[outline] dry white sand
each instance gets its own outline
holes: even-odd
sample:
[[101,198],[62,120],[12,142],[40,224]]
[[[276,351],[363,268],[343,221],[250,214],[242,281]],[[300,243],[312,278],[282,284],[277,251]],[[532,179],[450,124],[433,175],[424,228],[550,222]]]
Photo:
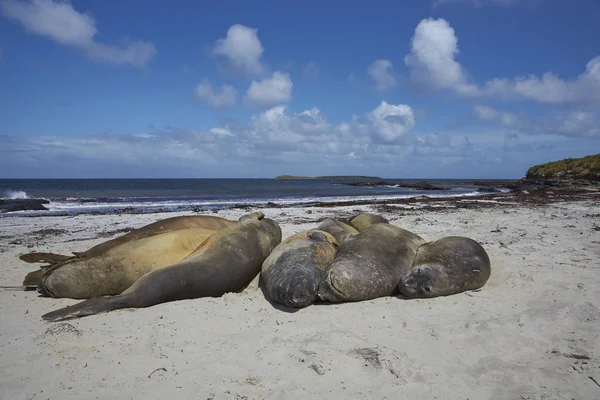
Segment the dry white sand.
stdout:
[[[259,291],[162,304],[145,309],[120,310],[61,323],[45,323],[40,315],[78,301],[40,297],[34,292],[0,291],[0,399],[334,399],[600,399],[600,360],[600,202],[589,201],[546,205],[434,211],[398,210],[395,214],[381,213],[397,224],[431,241],[446,235],[463,235],[481,242],[492,260],[492,276],[482,291],[424,300],[408,300],[392,297],[357,303],[314,305],[291,314],[273,307]],[[0,218],[0,285],[19,285],[24,275],[36,267],[17,260],[18,255],[33,250],[60,252],[81,251],[107,239],[97,235],[128,227],[137,227],[176,214],[152,214],[148,215]],[[347,216],[353,210],[375,210],[369,206],[301,209],[264,209],[265,214],[280,221],[285,236],[317,225],[316,220],[324,216]],[[245,211],[235,210],[217,214],[237,219]],[[49,228],[65,230],[49,235],[35,232]]]

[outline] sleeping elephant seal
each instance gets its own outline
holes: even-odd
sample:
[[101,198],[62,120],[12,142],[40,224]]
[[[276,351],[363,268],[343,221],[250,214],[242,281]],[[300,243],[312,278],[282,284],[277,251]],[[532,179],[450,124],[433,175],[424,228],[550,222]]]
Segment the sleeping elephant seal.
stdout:
[[56,321],[81,317],[123,308],[140,308],[177,300],[222,296],[224,293],[240,291],[259,273],[263,262],[277,245],[281,242],[281,230],[277,222],[268,218],[264,218],[264,214],[258,212],[241,217],[236,225],[218,231],[207,239],[205,243],[195,252],[181,261],[165,268],[149,272],[121,294],[116,296],[96,297],[68,307],[51,312],[42,316],[43,320]]
[[316,230],[321,230],[326,232],[333,236],[337,241],[340,244],[359,233],[354,227],[336,219],[331,218],[327,218],[317,226]]
[[394,225],[383,223],[378,223],[368,227],[357,235],[349,239],[339,247],[336,257],[329,267],[324,278],[321,283],[318,293],[320,299],[334,302],[366,300],[393,294],[399,282],[400,278],[411,265],[418,247],[423,244],[424,240],[415,234]]
[[350,223],[353,227],[357,229],[358,232],[361,232],[370,226],[374,224],[385,223],[390,223],[387,219],[379,215],[371,213],[363,213],[351,219]]
[[75,258],[84,258],[102,254],[106,251],[124,243],[152,236],[158,234],[170,232],[182,229],[201,228],[217,231],[236,224],[236,222],[221,217],[200,215],[201,216],[180,216],[163,219],[134,230],[125,234],[97,245],[83,252],[72,252],[76,256],[71,256],[49,253],[35,252],[23,254],[19,258],[23,261],[30,263],[35,263],[37,262],[53,264]]
[[289,307],[301,308],[312,304],[317,298],[318,287],[324,275],[325,270],[333,260],[336,254],[338,243],[334,237],[326,232],[318,230],[307,230],[291,236],[276,247],[262,265],[261,274],[265,287],[267,297],[271,300]]
[[[67,262],[61,263],[42,271],[41,279],[37,287],[37,291],[44,295],[56,298],[65,298],[85,299],[102,296],[119,294],[132,285],[143,276],[151,271],[169,266],[182,260],[194,252],[216,231],[200,228],[192,228],[163,233],[140,239],[127,242],[116,246],[98,255],[79,259],[75,258]],[[26,278],[33,280],[30,273]]]
[[429,298],[454,294],[469,290],[479,289],[486,283],[491,274],[490,260],[484,248],[476,241],[469,238],[457,236],[448,236],[423,245],[418,250],[413,265],[410,270],[402,276],[399,286],[401,293],[410,298]]

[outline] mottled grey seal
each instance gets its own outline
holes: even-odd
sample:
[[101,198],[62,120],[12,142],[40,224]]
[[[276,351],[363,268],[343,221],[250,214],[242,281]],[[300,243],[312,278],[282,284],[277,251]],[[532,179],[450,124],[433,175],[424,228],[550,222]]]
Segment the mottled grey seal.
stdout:
[[370,226],[374,224],[385,223],[390,223],[387,219],[377,214],[369,213],[363,213],[351,219],[350,223],[360,232],[361,232]]
[[41,269],[27,274],[23,282],[24,286],[34,286],[39,284],[42,278],[51,267],[56,268],[67,262],[71,262],[91,257],[100,256],[117,246],[156,235],[186,229],[201,228],[213,231],[216,231],[236,224],[236,221],[214,216],[202,216],[182,216],[163,219],[134,230],[128,233],[107,241],[101,243],[83,252],[73,252],[74,256],[69,256],[51,253],[34,252],[21,255],[19,258],[24,261],[30,263],[40,262],[50,264],[41,267]]
[[336,257],[327,270],[319,288],[318,294],[320,299],[334,302],[345,301],[357,301],[366,300],[393,294],[399,282],[400,278],[412,264],[417,248],[425,242],[422,238],[411,232],[394,225],[386,223],[377,223],[366,228],[361,232],[339,246]]
[[326,232],[318,230],[305,230],[289,237],[275,248],[263,263],[261,273],[267,297],[271,300],[289,307],[301,308],[312,304],[317,298],[318,287],[324,275],[325,270],[334,259],[338,243],[334,237]]
[[333,218],[327,218],[318,225],[316,229],[324,231],[330,234],[341,244],[349,238],[358,234],[358,230],[352,226]]
[[141,308],[172,301],[205,297],[217,297],[229,292],[235,292],[244,288],[259,273],[263,262],[277,245],[281,242],[281,229],[276,221],[264,217],[264,213],[253,213],[240,218],[236,225],[217,231],[195,252],[181,261],[165,268],[153,271],[145,275],[120,295],[92,298],[71,306],[51,312],[42,316],[43,320],[54,321],[77,318],[123,308]]
[[467,237],[453,236],[448,236],[423,245],[418,249],[413,265],[401,278],[399,285],[400,292],[410,298],[428,298],[448,295],[481,288],[487,281],[491,274],[490,259],[484,248],[476,241]]

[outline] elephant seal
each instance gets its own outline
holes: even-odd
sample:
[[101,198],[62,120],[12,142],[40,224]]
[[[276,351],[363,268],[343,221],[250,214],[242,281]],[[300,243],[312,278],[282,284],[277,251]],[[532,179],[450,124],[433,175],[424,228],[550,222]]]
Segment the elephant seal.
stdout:
[[259,273],[263,262],[277,245],[281,242],[281,229],[276,221],[264,217],[263,213],[258,212],[242,216],[235,225],[216,232],[196,251],[181,261],[170,266],[150,272],[137,281],[120,295],[91,298],[77,304],[45,314],[41,317],[49,322],[83,317],[122,308],[140,308],[177,300],[222,296],[224,293],[240,291]]
[[360,233],[354,227],[336,219],[331,218],[327,218],[318,225],[316,229],[327,232],[335,238],[339,244],[341,244],[350,238]]
[[469,290],[478,289],[485,285],[491,274],[490,259],[484,248],[476,241],[469,238],[457,236],[447,236],[421,246],[418,250],[412,267],[401,278],[399,285],[400,292],[409,298],[429,298],[454,294]]
[[339,244],[333,236],[326,232],[318,230],[306,230],[291,236],[276,247],[263,263],[261,271],[261,276],[264,284],[267,297],[271,300],[289,307],[302,308],[312,304],[317,298],[318,287],[324,275],[324,271],[334,259]]
[[100,256],[114,248],[123,244],[165,233],[186,229],[201,228],[207,230],[216,231],[236,224],[236,222],[223,218],[212,216],[180,216],[163,219],[134,230],[126,234],[99,244],[83,252],[73,252],[74,256],[69,256],[51,253],[34,252],[21,255],[19,258],[24,261],[30,263],[40,262],[41,263],[49,263],[38,270],[27,274],[23,282],[23,286],[38,286],[46,272],[52,268],[56,268],[66,263],[97,256]]
[[385,223],[390,223],[387,219],[379,215],[371,213],[363,213],[351,219],[350,223],[353,227],[357,229],[358,232],[361,232],[370,226],[374,224]]
[[412,265],[414,257],[419,246],[426,242],[418,235],[394,225],[386,223],[377,223],[366,228],[361,232],[340,245],[336,257],[329,267],[317,293],[320,299],[333,302],[366,300],[393,294],[403,273]]
[[150,271],[166,267],[180,261],[194,252],[216,231],[200,228],[192,228],[163,233],[127,242],[109,249],[98,255],[80,259],[76,257],[70,261],[59,264],[44,270],[37,288],[37,292],[50,297],[84,299],[108,295],[118,295]]
[[[83,252],[72,252],[78,258],[85,258],[101,254],[110,249],[121,244],[128,242],[162,233],[170,232],[182,229],[201,228],[217,231],[236,224],[234,221],[219,217],[202,215],[200,216],[182,216],[166,218],[147,225],[110,240],[101,243]],[[71,256],[49,253],[33,252],[24,254],[19,257],[21,260],[29,263],[42,262],[47,262],[51,264],[68,260],[74,258]]]

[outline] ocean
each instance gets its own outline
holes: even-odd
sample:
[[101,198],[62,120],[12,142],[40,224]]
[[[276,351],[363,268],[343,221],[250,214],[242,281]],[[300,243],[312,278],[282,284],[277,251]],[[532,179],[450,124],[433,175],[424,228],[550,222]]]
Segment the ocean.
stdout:
[[[50,202],[44,206],[49,210],[31,211],[18,211],[1,214],[5,216],[58,215],[88,213],[144,212],[206,210],[223,209],[242,204],[262,206],[268,203],[304,205],[315,202],[333,202],[359,200],[376,200],[404,198],[423,195],[432,197],[469,196],[485,194],[477,191],[480,187],[468,180],[428,180],[384,179],[391,185],[370,187],[340,185],[333,182],[356,182],[362,179],[325,178],[321,179],[0,179],[0,199],[46,199]],[[399,184],[414,184],[423,182],[446,190],[433,190],[413,189],[395,186]]]

